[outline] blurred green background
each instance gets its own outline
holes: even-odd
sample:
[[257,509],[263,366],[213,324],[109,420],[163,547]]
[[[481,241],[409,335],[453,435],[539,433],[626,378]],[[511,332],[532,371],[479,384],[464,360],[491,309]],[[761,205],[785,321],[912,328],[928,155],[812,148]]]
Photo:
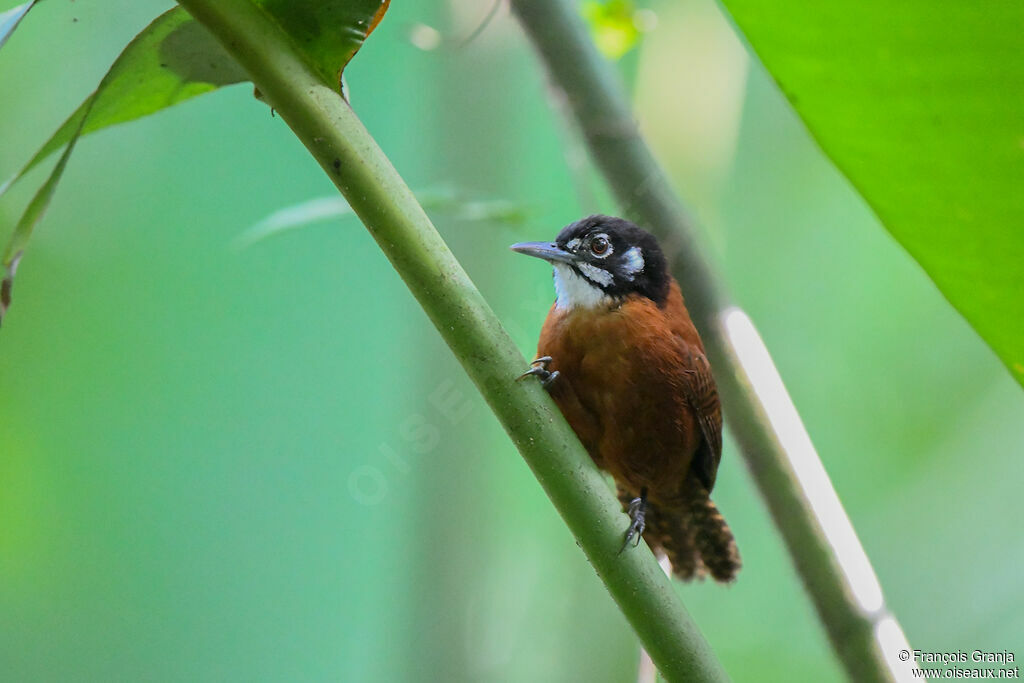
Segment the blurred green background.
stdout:
[[[83,140],[20,268],[12,309],[0,334],[0,677],[4,680],[361,680],[626,681],[636,679],[637,642],[518,454],[363,227],[353,218],[311,225],[241,248],[232,245],[242,231],[279,209],[335,191],[283,124],[242,84]],[[1024,643],[1022,393],[996,359],[824,158],[712,1],[648,2],[658,24],[622,62],[644,131],[702,226],[701,238],[766,340],[913,647],[927,650],[1018,649]],[[506,199],[525,211],[526,221],[470,220],[459,210],[435,210],[435,223],[529,357],[553,294],[544,265],[508,252],[511,241],[547,238],[583,214],[615,210],[572,132],[553,110],[550,90],[520,31],[504,9],[476,40],[459,47],[488,9],[468,0],[396,4],[345,74],[354,106],[413,189],[449,187],[470,200]],[[683,599],[733,678],[739,681],[836,680],[842,676],[734,445],[728,442],[715,498],[736,532],[746,565],[735,586],[679,585]],[[97,83],[123,46],[168,2],[42,2],[0,53],[0,178],[12,175]],[[8,232],[42,174],[39,170],[0,203],[0,229]]]

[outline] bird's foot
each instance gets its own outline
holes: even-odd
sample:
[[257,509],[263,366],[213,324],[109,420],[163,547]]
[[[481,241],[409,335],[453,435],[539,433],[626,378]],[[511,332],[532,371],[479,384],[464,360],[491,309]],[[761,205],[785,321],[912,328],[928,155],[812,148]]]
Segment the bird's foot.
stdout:
[[647,510],[646,489],[643,489],[639,497],[632,499],[627,510],[631,520],[631,524],[626,531],[624,543],[620,550],[620,554],[629,546],[631,541],[635,538],[634,547],[638,546],[643,533],[646,527],[645,520]]
[[517,378],[517,381],[531,375],[536,376],[540,379],[542,387],[548,388],[551,384],[559,375],[558,371],[551,371],[547,370],[547,365],[553,361],[552,357],[548,356],[542,356],[531,362],[531,368]]

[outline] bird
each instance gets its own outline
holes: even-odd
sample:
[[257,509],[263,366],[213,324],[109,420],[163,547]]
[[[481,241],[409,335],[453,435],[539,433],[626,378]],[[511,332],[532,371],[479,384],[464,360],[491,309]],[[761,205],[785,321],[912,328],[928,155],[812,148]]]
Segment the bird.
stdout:
[[722,413],[716,385],[701,339],[685,305],[679,285],[668,270],[667,260],[654,236],[626,219],[594,214],[564,227],[553,242],[527,242],[511,245],[513,251],[545,260],[552,266],[556,298],[542,326],[535,360],[520,378],[539,377],[596,465],[614,478],[620,502],[630,518],[622,550],[644,538],[655,552],[665,553],[676,576],[685,581],[710,577],[725,584],[734,581],[742,564],[733,533],[711,498],[722,453]]

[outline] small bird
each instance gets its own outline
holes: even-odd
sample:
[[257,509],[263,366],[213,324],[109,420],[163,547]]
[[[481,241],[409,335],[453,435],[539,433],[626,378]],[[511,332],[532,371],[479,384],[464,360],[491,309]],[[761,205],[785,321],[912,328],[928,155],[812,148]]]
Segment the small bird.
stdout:
[[542,327],[536,359],[523,377],[539,376],[597,466],[610,473],[616,482],[619,498],[631,519],[622,549],[641,534],[653,549],[663,551],[671,562],[674,574],[685,581],[710,575],[719,582],[731,582],[742,566],[733,534],[710,498],[721,456],[721,410],[715,382],[698,333],[685,306],[679,286],[668,271],[666,260],[654,236],[625,219],[595,214],[565,227],[554,241],[512,244],[513,251],[547,260],[552,266],[556,299]]

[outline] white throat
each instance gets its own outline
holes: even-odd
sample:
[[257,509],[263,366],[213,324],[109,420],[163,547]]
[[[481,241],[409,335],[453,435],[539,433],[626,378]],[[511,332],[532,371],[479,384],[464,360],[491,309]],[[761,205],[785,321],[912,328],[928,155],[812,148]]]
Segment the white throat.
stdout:
[[[555,306],[560,309],[587,308],[594,308],[610,304],[612,300],[603,290],[575,272],[571,266],[561,263],[554,263],[554,285],[557,297]],[[601,271],[607,275],[605,271]]]

